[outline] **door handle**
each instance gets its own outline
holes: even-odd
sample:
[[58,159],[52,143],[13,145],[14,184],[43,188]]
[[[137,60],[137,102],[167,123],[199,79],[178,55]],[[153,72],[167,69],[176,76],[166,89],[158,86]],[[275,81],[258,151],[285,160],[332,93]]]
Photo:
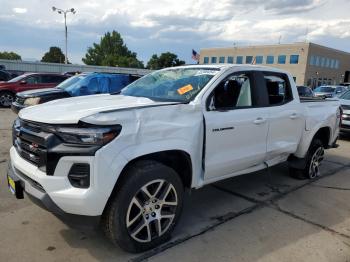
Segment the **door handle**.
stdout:
[[290,115],[290,119],[294,119],[298,118],[298,117],[297,113],[294,113]]
[[262,118],[263,117],[258,117],[257,119],[253,121],[254,123],[254,124],[258,125],[262,124],[266,122],[266,119]]

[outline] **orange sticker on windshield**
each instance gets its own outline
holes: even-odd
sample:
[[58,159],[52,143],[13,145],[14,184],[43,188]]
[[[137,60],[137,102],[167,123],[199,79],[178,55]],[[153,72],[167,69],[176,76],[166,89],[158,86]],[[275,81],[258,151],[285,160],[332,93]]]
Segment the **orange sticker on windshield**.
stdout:
[[188,85],[182,87],[177,90],[177,92],[181,95],[182,95],[192,90],[193,90],[193,89],[192,85],[188,84]]

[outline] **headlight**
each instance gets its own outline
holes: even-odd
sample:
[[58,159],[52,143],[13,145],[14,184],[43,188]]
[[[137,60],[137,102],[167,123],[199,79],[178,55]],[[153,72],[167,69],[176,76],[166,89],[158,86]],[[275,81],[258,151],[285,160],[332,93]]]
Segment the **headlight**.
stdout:
[[80,127],[74,128],[57,128],[55,134],[61,138],[64,142],[72,144],[93,145],[98,145],[102,146],[108,143],[118,136],[122,129],[120,125],[115,126],[99,127],[89,127],[83,128],[85,127],[79,128]]
[[25,99],[24,104],[24,105],[29,106],[31,106],[36,105],[40,103],[40,97],[32,97],[34,98],[29,98]]

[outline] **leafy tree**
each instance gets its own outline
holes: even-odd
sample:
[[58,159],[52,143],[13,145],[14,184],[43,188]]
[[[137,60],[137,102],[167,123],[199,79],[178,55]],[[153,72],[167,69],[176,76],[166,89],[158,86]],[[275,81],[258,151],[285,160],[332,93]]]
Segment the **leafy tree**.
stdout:
[[64,63],[65,61],[65,56],[60,48],[58,47],[52,46],[54,47],[50,47],[48,52],[45,53],[41,60],[41,62],[59,63]]
[[163,68],[168,67],[178,66],[186,64],[185,63],[185,61],[179,60],[176,54],[174,54],[170,52],[165,52],[167,53],[163,53],[159,56],[159,58],[157,54],[152,55],[152,56],[148,62],[147,64],[147,68],[152,69],[154,70]]
[[92,47],[89,47],[85,56],[82,60],[85,64],[89,65],[112,66],[128,67],[139,68],[144,68],[143,63],[137,59],[137,54],[129,50],[125,44],[121,36],[118,32],[114,31],[112,33],[108,32],[102,37],[99,44],[94,43]]
[[0,59],[13,60],[21,60],[21,56],[16,53],[12,52],[8,52],[4,51],[5,52],[0,52]]

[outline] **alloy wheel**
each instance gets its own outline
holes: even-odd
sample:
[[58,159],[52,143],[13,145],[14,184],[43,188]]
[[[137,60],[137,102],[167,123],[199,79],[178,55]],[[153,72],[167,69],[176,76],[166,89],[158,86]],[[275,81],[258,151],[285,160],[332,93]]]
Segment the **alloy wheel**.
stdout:
[[5,94],[1,94],[0,97],[0,105],[6,107],[12,106],[11,105],[14,99],[12,95],[7,93],[3,93]]
[[319,167],[324,158],[324,151],[323,147],[319,147],[314,153],[311,159],[311,160],[309,168],[309,178],[313,179],[314,178],[318,176],[320,176],[320,172]]
[[157,179],[152,181],[151,181],[142,187],[135,195],[132,199],[127,210],[126,221],[126,225],[129,235],[135,240],[139,242],[150,242],[166,233],[174,220],[178,203],[177,193],[173,185],[165,180],[161,179]]

